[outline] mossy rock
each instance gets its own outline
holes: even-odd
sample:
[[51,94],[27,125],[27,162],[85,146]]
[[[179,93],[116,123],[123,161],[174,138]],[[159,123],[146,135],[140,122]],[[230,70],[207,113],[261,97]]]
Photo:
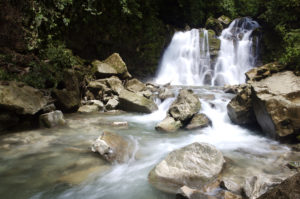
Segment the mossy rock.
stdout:
[[218,21],[222,23],[220,24],[222,24],[224,28],[229,26],[231,22],[231,19],[228,17],[224,15],[220,16],[218,19]]
[[210,55],[214,56],[218,55],[218,53],[220,49],[221,42],[220,39],[218,39],[214,30],[209,29],[208,32],[209,45]]
[[209,17],[206,22],[205,27],[207,29],[211,29],[215,31],[215,32],[218,36],[221,35],[222,29],[223,31],[223,26],[219,20],[215,19],[216,18]]

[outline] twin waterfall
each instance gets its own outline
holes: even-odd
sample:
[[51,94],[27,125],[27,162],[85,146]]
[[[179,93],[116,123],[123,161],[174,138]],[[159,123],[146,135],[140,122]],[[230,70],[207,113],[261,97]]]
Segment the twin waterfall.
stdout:
[[216,86],[230,84],[230,85],[242,83],[245,81],[245,77],[244,73],[256,65],[257,59],[258,43],[258,39],[254,40],[252,35],[253,31],[259,27],[259,24],[251,19],[246,17],[234,20],[229,26],[228,28],[223,30],[221,36],[217,39],[220,39],[221,43],[217,58],[213,62],[210,54],[209,37],[208,31],[204,29],[194,29],[184,32],[176,32],[170,44],[166,50],[161,61],[158,73],[157,74],[156,83],[161,84],[171,83],[173,85],[185,85],[198,86],[207,85]]

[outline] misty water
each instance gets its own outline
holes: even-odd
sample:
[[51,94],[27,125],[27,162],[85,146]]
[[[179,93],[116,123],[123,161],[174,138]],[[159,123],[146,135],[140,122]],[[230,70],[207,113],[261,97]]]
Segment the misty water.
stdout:
[[[143,114],[118,112],[114,113],[76,114],[66,115],[67,125],[50,129],[41,129],[0,136],[0,198],[23,198],[40,199],[44,198],[107,199],[155,199],[175,199],[174,195],[161,192],[152,187],[148,182],[147,178],[149,171],[171,151],[195,142],[205,142],[213,145],[222,152],[231,166],[226,168],[226,175],[238,177],[242,183],[242,176],[276,176],[280,178],[288,172],[284,165],[285,159],[289,157],[290,151],[289,147],[267,138],[258,130],[250,130],[233,124],[227,115],[226,106],[233,96],[224,92],[221,87],[211,86],[216,84],[219,85],[240,83],[245,80],[239,78],[246,70],[254,66],[253,56],[251,54],[251,40],[250,35],[257,23],[246,21],[253,25],[237,27],[234,21],[221,35],[221,52],[215,67],[210,65],[207,36],[207,31],[203,29],[176,33],[163,57],[156,81],[163,84],[168,83],[186,86],[173,86],[172,89],[177,93],[180,88],[189,86],[198,95],[202,105],[200,112],[206,114],[212,121],[212,126],[199,130],[180,130],[175,133],[160,133],[155,130],[155,125],[165,117],[169,106],[176,98],[169,98],[163,102],[157,101],[159,110],[151,114]],[[131,142],[134,148],[134,157],[126,163],[110,165],[90,149],[92,143],[104,131],[111,131],[119,134]],[[209,86],[205,86],[203,77],[209,70],[212,75],[212,81]],[[111,124],[115,121],[128,121],[128,127],[115,127]],[[233,37],[238,37],[237,43],[239,47],[234,50]],[[233,29],[241,35],[234,34]]]

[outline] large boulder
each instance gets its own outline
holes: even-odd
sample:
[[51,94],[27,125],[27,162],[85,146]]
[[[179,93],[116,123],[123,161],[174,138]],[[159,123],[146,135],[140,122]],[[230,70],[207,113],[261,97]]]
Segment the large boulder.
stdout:
[[154,101],[136,93],[124,89],[120,92],[119,99],[119,108],[125,111],[136,112],[146,113],[150,113],[158,109],[157,105],[154,102]]
[[228,17],[224,15],[223,15],[221,16],[217,19],[220,23],[221,23],[224,28],[228,27],[230,25],[231,21],[232,20]]
[[300,198],[300,173],[297,173],[297,174],[287,179],[272,189],[271,189],[259,197],[258,199],[293,199]]
[[178,120],[184,123],[188,120],[192,118],[196,113],[198,113],[201,108],[201,104],[199,99],[197,95],[194,94],[192,90],[191,90],[184,89],[180,90],[179,94],[176,99],[171,105],[168,111],[168,114],[176,120]]
[[275,138],[282,138],[289,135],[293,135],[295,136],[299,135],[300,125],[300,77],[295,75],[292,71],[285,71],[287,72],[276,73],[271,76],[258,82],[251,83],[252,88],[253,104],[255,115],[259,124],[265,133]]
[[231,100],[227,106],[227,112],[229,117],[233,123],[241,125],[247,125],[252,124],[256,122],[256,118],[253,110],[251,94],[251,89],[250,85],[244,85],[241,91]]
[[269,63],[259,67],[256,67],[252,69],[245,73],[247,82],[249,82],[258,81],[270,76],[275,73],[277,73],[285,69],[285,66],[280,64],[276,62],[272,62],[274,63]]
[[47,113],[43,114],[39,116],[40,124],[40,125],[44,126],[48,128],[50,128],[61,125],[63,125],[67,122],[64,119],[63,113],[61,111],[57,110],[58,111],[54,111]]
[[140,92],[146,90],[146,85],[137,79],[135,77],[134,79],[128,80],[128,81],[125,86],[127,89],[133,92]]
[[95,76],[98,78],[102,78],[109,77],[115,75],[123,79],[131,78],[131,76],[128,71],[126,65],[118,53],[115,53],[102,62],[98,60],[93,61],[92,64],[93,67],[95,71]]
[[189,130],[198,129],[204,128],[212,125],[212,122],[211,121],[205,114],[201,113],[202,114],[198,114],[194,115],[192,119],[185,128]]
[[4,82],[0,82],[0,108],[12,112],[16,113],[20,115],[33,115],[40,111],[47,103],[47,99],[44,97],[43,93],[36,89],[32,87],[28,86],[23,83],[20,83],[12,81],[8,81]]
[[215,31],[218,36],[221,35],[222,29],[223,31],[223,26],[221,22],[218,20],[212,17],[209,17],[206,22],[205,27],[207,29],[211,29]]
[[117,134],[110,132],[103,132],[102,135],[95,140],[92,146],[92,150],[93,152],[97,152],[106,160],[111,163],[115,163],[115,162],[119,163],[123,163],[127,161],[132,157],[133,149],[132,144],[121,136]]
[[171,193],[176,193],[179,188],[185,185],[187,186],[201,189],[206,185],[214,181],[218,176],[222,170],[225,161],[223,156],[221,152],[217,150],[214,146],[206,143],[197,143],[197,142],[176,150],[168,154],[166,158],[153,168],[149,174],[148,178],[150,183],[155,187],[160,190]]
[[164,120],[158,123],[155,128],[157,131],[164,132],[174,132],[178,130],[178,129],[182,127],[182,123],[179,121],[177,121],[173,118],[169,116],[167,116]]
[[55,105],[56,107],[64,112],[74,112],[78,110],[80,103],[80,97],[76,91],[73,91],[65,89],[60,90],[56,89],[55,88],[52,92],[52,96],[56,99]]

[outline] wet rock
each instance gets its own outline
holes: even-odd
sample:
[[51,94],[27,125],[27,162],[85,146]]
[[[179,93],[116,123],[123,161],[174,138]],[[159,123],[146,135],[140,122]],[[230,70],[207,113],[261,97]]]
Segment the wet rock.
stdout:
[[150,90],[144,90],[146,91],[142,91],[141,94],[145,97],[149,99],[152,99],[150,98],[154,95],[153,94]]
[[54,104],[48,104],[50,105],[46,105],[46,106],[42,108],[42,112],[44,113],[48,113],[56,110],[56,108]]
[[116,122],[112,122],[112,126],[119,127],[128,127],[128,122],[124,121],[114,121]]
[[45,127],[50,128],[61,125],[63,125],[67,122],[64,119],[63,113],[61,111],[57,110],[58,111],[54,111],[40,115],[39,117],[40,125]]
[[203,192],[199,190],[195,189],[193,189],[187,186],[184,186],[179,189],[179,193],[176,194],[176,199],[209,199],[211,198],[207,195],[203,194]]
[[256,123],[256,118],[253,109],[251,94],[251,89],[249,85],[245,85],[242,91],[237,94],[229,103],[227,106],[227,112],[229,117],[233,123],[241,125],[247,125]]
[[255,115],[260,126],[266,134],[274,138],[282,138],[291,135],[295,136],[299,135],[300,123],[300,78],[290,71],[285,72],[277,73],[269,77],[258,82],[254,82],[251,84],[252,92],[253,107]]
[[218,36],[221,35],[222,29],[223,31],[223,26],[220,21],[212,17],[209,17],[206,22],[205,27],[207,29],[211,29],[215,31]]
[[184,89],[180,90],[179,94],[174,102],[173,102],[168,111],[168,114],[176,120],[178,120],[182,122],[183,123],[188,120],[192,118],[196,113],[198,113],[201,107],[201,104],[197,95],[194,94],[192,90],[191,90]]
[[290,169],[294,169],[300,172],[300,161],[291,161],[293,162],[289,162],[287,165]]
[[228,191],[224,191],[223,194],[223,199],[243,199],[242,196],[238,195],[235,194]]
[[297,173],[297,174],[287,179],[272,189],[271,189],[259,197],[258,199],[293,199],[300,198],[300,173]]
[[124,89],[120,92],[119,99],[119,108],[125,111],[133,112],[150,113],[158,109],[157,105],[151,100],[143,96],[136,93],[134,93],[125,89]]
[[175,97],[175,93],[171,90],[167,88],[162,88],[162,90],[160,91],[158,96],[161,101],[163,101],[168,98],[172,98]]
[[44,97],[43,93],[36,89],[32,87],[28,86],[23,83],[9,81],[4,82],[6,83],[0,82],[0,105],[2,109],[22,115],[33,115],[40,111],[47,103],[47,99]]
[[128,80],[125,86],[127,89],[133,92],[140,92],[145,90],[146,89],[146,85],[137,79],[135,77],[134,79]]
[[[210,56],[215,59],[216,59],[220,49],[221,43],[220,39],[216,36],[216,32],[214,30],[210,30],[209,28],[208,32],[209,46]],[[217,60],[213,61],[215,60],[212,61],[214,62]]]
[[92,62],[92,65],[95,71],[95,76],[98,78],[102,78],[109,77],[115,75],[119,77],[124,79],[131,78],[131,76],[128,71],[126,65],[118,53],[115,53],[102,62],[98,60]]
[[174,132],[178,130],[178,129],[182,127],[182,123],[179,121],[177,121],[172,117],[167,116],[164,120],[158,123],[155,128],[157,131],[164,132]]
[[100,110],[99,106],[94,104],[90,105],[85,105],[81,106],[78,110],[79,113],[92,113],[99,112]]
[[292,150],[299,152],[300,152],[300,144],[296,144],[292,146]]
[[224,15],[220,16],[217,20],[220,21],[223,27],[226,28],[230,25],[231,21],[232,20],[228,17]]
[[103,102],[102,102],[99,100],[90,100],[86,102],[88,106],[89,105],[95,105],[99,107],[99,110],[103,110],[104,106]]
[[117,134],[109,132],[103,132],[103,134],[97,139],[95,141],[92,146],[92,150],[93,152],[97,152],[106,160],[111,163],[117,162],[118,163],[123,163],[129,160],[132,156],[133,149],[129,142],[121,136]]
[[189,130],[196,129],[204,128],[212,125],[212,123],[210,119],[204,114],[197,114],[195,115],[194,115],[192,119],[185,128]]
[[220,187],[231,192],[235,193],[239,195],[242,193],[242,185],[237,183],[233,180],[226,178],[222,179],[222,180],[220,184]]
[[172,193],[176,193],[179,188],[185,185],[191,187],[197,188],[201,188],[215,180],[220,173],[223,167],[225,161],[221,152],[217,150],[214,146],[206,143],[194,143],[179,149],[175,150],[167,155],[167,157],[163,160],[151,170],[148,177],[151,184],[158,189],[167,192]]
[[64,89],[62,90],[54,89],[52,92],[53,97],[56,99],[55,105],[56,107],[64,112],[73,112],[77,111],[80,105],[80,97],[76,91],[71,91]]
[[285,66],[282,65],[276,62],[272,62],[274,63],[269,63],[259,67],[256,67],[252,69],[245,73],[246,77],[246,81],[248,82],[259,81],[265,78],[270,76],[275,73],[277,73],[285,69]]

